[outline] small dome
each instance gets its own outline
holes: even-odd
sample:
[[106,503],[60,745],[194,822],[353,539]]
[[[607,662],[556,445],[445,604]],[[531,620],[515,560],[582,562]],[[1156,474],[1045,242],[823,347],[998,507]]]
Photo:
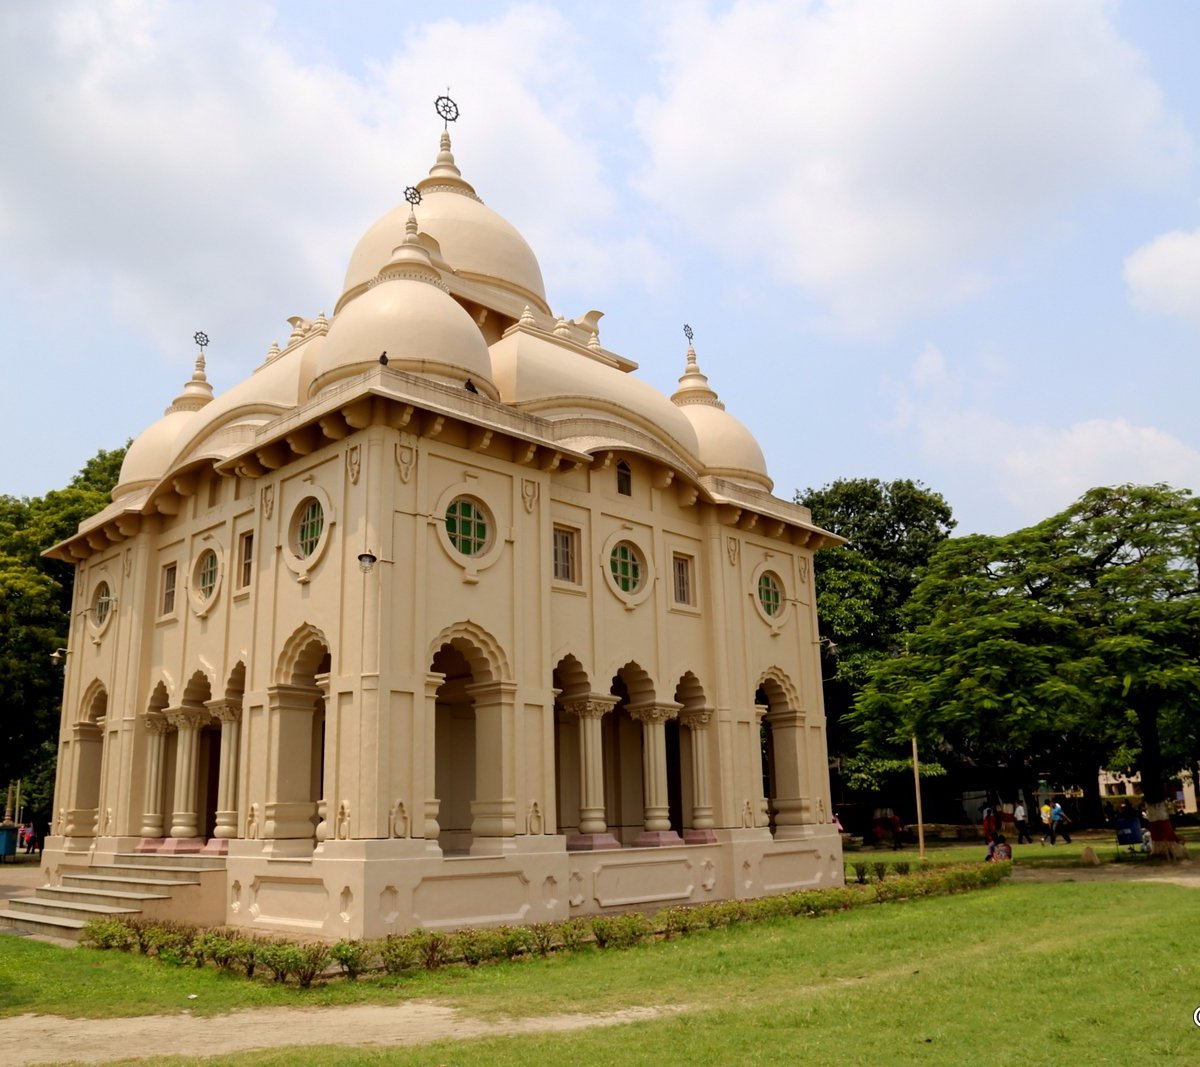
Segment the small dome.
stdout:
[[[437,241],[445,263],[456,273],[512,291],[523,301],[546,307],[545,289],[539,264],[530,246],[512,225],[481,202],[470,184],[463,180],[451,154],[449,134],[444,132],[437,162],[417,187],[421,194],[419,228]],[[404,239],[409,207],[402,204],[377,221],[361,239],[352,254],[343,289],[343,294],[370,281]]]
[[335,317],[314,364],[315,376],[307,391],[311,397],[332,383],[379,365],[381,355],[386,353],[388,366],[445,380],[460,385],[469,378],[485,395],[496,396],[489,353],[482,335],[466,311],[450,296],[418,239],[416,218],[410,213],[404,240],[379,272],[368,290],[352,299]]
[[597,415],[628,424],[656,438],[691,464],[698,457],[697,436],[688,420],[661,392],[640,379],[589,357],[570,344],[536,332],[523,323],[491,347],[492,361],[502,400],[548,419]]
[[196,358],[194,374],[160,419],[141,433],[129,447],[123,460],[120,474],[112,495],[115,500],[140,489],[151,488],[158,483],[167,472],[178,441],[196,417],[196,413],[212,400],[213,393],[205,373],[205,360],[202,353]]
[[670,398],[694,428],[699,444],[699,457],[705,473],[770,491],[773,487],[762,451],[753,435],[745,425],[725,411],[724,405],[709,385],[707,377],[700,371],[694,349],[689,344],[685,374],[679,379],[679,388]]

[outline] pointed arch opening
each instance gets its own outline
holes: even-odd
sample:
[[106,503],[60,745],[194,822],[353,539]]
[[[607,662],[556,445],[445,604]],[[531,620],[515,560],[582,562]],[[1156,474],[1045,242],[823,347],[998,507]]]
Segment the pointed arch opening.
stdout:
[[93,837],[100,831],[99,821],[105,730],[107,715],[108,693],[104,685],[97,679],[90,684],[85,692],[72,732],[71,745],[73,750],[72,793],[67,812],[66,836]]

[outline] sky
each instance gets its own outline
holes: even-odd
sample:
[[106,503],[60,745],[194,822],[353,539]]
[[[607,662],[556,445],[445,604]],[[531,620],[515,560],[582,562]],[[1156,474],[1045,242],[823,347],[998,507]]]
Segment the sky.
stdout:
[[848,477],[913,478],[947,497],[962,533],[1008,533],[1063,509],[1089,487],[1135,481],[1200,489],[1200,67],[1200,5],[1187,0],[873,0],[603,3],[433,3],[315,0],[10,0],[0,6],[0,275],[5,327],[0,333],[0,493],[30,497],[61,486],[99,449],[120,447],[161,415],[193,370],[196,330],[208,334],[207,373],[218,394],[245,378],[289,332],[288,316],[333,312],[353,245],[432,166],[441,129],[432,101],[448,88],[461,112],[451,131],[457,163],[486,203],[516,226],[537,253],[555,315],[602,310],[601,343],[640,364],[637,374],[669,394],[683,372],[689,323],[701,367],[731,412],[757,434],[779,497]]

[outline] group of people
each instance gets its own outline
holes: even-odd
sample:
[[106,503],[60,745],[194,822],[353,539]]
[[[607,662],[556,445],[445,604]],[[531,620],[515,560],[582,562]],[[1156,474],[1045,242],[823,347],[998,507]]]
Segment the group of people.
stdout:
[[[994,806],[986,804],[981,808],[983,833],[988,846],[986,861],[1010,860],[1012,856],[1012,847],[1000,829],[1003,825],[1002,817]],[[1071,821],[1058,800],[1048,800],[1042,804],[1039,812],[1043,829],[1041,843],[1054,846],[1060,836],[1065,843],[1072,843],[1069,828]],[[1013,823],[1018,833],[1018,844],[1034,842],[1029,825],[1027,808],[1019,799],[1012,809]]]
[[17,841],[18,849],[23,850],[25,854],[31,854],[36,851],[40,854],[41,850],[41,838],[33,822],[27,822],[19,827]]

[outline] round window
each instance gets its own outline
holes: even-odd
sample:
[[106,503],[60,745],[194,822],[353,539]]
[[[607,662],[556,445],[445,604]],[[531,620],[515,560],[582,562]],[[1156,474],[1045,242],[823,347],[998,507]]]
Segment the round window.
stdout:
[[202,600],[206,601],[211,599],[216,589],[218,573],[218,559],[216,553],[211,549],[207,549],[202,553],[197,562],[195,573],[195,588],[197,593]]
[[620,541],[612,549],[610,555],[610,567],[614,582],[621,591],[627,593],[637,592],[641,588],[644,578],[644,564],[638,549],[630,541]]
[[94,611],[95,625],[100,628],[107,620],[112,607],[112,599],[107,581],[100,581],[95,590],[92,606]]
[[319,543],[324,529],[325,516],[321,503],[316,499],[310,497],[303,502],[297,512],[293,548],[296,556],[305,560],[314,553]]
[[759,602],[764,612],[769,616],[774,617],[779,614],[783,606],[782,589],[780,582],[776,575],[771,572],[765,572],[759,577],[758,588],[758,594]]
[[487,550],[489,543],[489,522],[487,514],[478,502],[468,497],[456,497],[448,506],[445,517],[447,535],[451,543],[457,551],[466,556],[479,556]]

